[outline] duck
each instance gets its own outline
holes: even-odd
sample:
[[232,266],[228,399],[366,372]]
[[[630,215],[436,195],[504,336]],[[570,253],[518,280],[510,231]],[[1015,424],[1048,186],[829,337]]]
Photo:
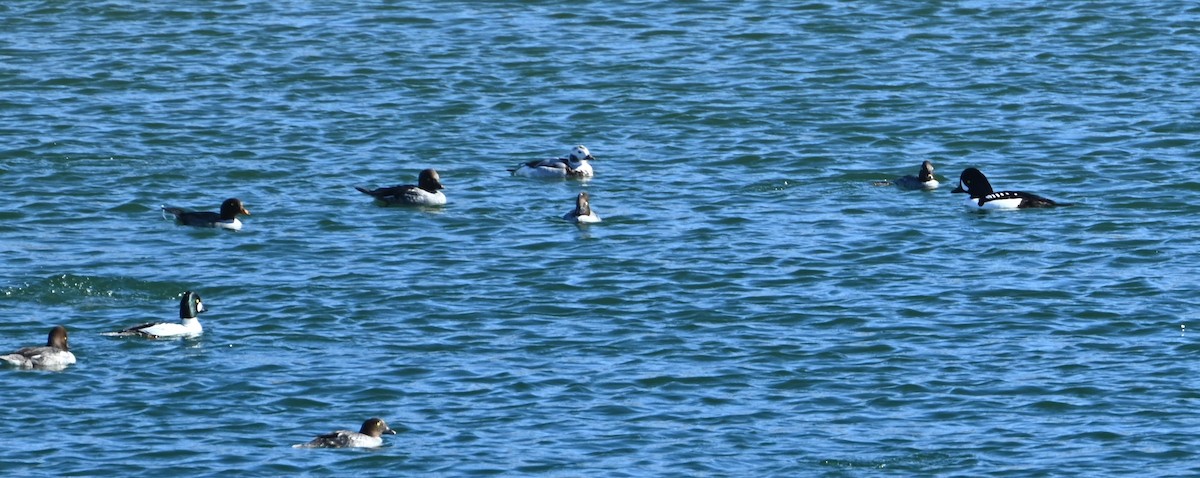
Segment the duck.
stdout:
[[563,216],[563,219],[569,222],[580,224],[596,223],[601,222],[601,218],[590,208],[590,198],[588,192],[581,192],[576,196],[575,208]]
[[293,445],[293,448],[373,448],[383,446],[382,434],[396,434],[396,430],[391,429],[381,418],[370,418],[363,423],[359,431],[339,430],[321,435],[306,443]]
[[62,324],[52,328],[49,333],[46,346],[25,347],[6,355],[0,356],[0,360],[17,367],[27,369],[37,369],[61,371],[69,365],[76,363],[76,357],[69,349],[67,329]]
[[173,215],[178,223],[189,226],[198,227],[218,228],[237,231],[242,229],[242,223],[236,216],[241,215],[252,215],[249,211],[245,209],[241,200],[237,198],[228,198],[221,205],[219,213],[209,212],[189,212],[181,208],[162,206],[162,211]]
[[517,168],[508,170],[515,176],[538,178],[588,178],[593,177],[594,173],[593,169],[589,162],[595,159],[585,145],[576,145],[570,152],[567,157],[541,160],[536,160],[521,164]]
[[425,169],[418,174],[418,185],[403,185],[388,187],[383,187],[372,190],[356,186],[355,189],[380,201],[389,205],[441,206],[447,203],[446,197],[442,191],[444,187],[440,181],[440,177],[435,169]]
[[940,184],[938,180],[933,176],[934,170],[933,164],[927,160],[923,161],[917,175],[907,175],[896,179],[893,183],[902,189],[909,190],[930,190],[938,188]]
[[1061,203],[1030,193],[1018,191],[994,191],[985,175],[976,168],[972,167],[963,170],[960,176],[959,184],[951,193],[965,193],[969,195],[968,199],[963,203],[965,207],[976,210],[992,210],[1038,208],[1044,208],[1071,205],[1066,203]]
[[198,293],[191,291],[185,291],[181,297],[179,314],[181,321],[177,323],[163,322],[154,322],[142,324],[115,332],[108,332],[101,335],[110,336],[135,336],[156,339],[160,338],[191,337],[199,336],[203,333],[203,329],[196,315],[207,310],[204,306]]

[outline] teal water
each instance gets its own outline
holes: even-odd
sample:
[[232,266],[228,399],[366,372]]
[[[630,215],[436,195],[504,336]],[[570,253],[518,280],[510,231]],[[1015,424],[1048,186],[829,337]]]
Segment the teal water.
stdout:
[[[538,475],[561,476],[1175,476],[1200,474],[1196,311],[1200,117],[1200,8],[1182,1],[934,2],[271,2],[232,0],[199,6],[177,2],[9,2],[0,13],[0,351],[41,343],[51,325],[66,324],[79,363],[62,372],[3,370],[0,475],[311,476],[351,473],[390,476]],[[980,167],[998,188],[1027,190],[1077,205],[1069,208],[982,214],[967,212],[949,190],[967,166]],[[206,300],[205,335],[193,341],[121,340],[99,334],[150,320],[174,320],[179,294],[191,288]],[[436,209],[379,208],[351,187],[410,183],[428,166],[440,171],[450,204]],[[597,156],[597,176],[588,182],[515,179],[504,170],[522,161],[560,155],[581,142]],[[378,450],[297,450],[289,446],[330,430],[355,427],[375,415],[401,431]],[[241,233],[183,228],[161,217],[159,205],[214,210],[225,197],[240,197],[252,213]],[[933,161],[944,187],[932,192],[903,192],[871,182],[914,173],[922,160]],[[605,222],[581,229],[558,219],[585,189]]]

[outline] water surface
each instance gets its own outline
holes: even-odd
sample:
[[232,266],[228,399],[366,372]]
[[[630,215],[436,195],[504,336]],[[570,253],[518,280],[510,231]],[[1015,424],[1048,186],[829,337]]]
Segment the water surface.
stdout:
[[[0,469],[8,474],[204,476],[322,475],[785,476],[963,475],[968,476],[1186,475],[1199,473],[1192,314],[1196,307],[1198,134],[1200,9],[1186,2],[684,2],[230,2],[200,6],[130,2],[21,2],[0,7],[0,199],[0,343],[5,351],[39,343],[54,324],[67,325],[79,363],[60,373],[5,370]],[[998,188],[1026,190],[1076,205],[1062,209],[976,214],[949,192],[963,167],[981,168]],[[150,320],[175,320],[179,293],[196,289],[208,305],[202,338],[171,341],[120,340],[98,334]],[[411,183],[429,166],[439,170],[451,204],[434,209],[380,208],[351,187]],[[535,181],[507,175],[518,162],[563,154],[583,143],[598,157],[593,181]],[[401,431],[378,450],[296,450],[289,446],[376,415]],[[183,228],[161,217],[160,205],[215,210],[225,197],[240,197],[252,213],[241,233]],[[935,163],[942,189],[907,193],[871,183],[915,172],[923,159]],[[581,228],[560,221],[582,189],[605,222]]]

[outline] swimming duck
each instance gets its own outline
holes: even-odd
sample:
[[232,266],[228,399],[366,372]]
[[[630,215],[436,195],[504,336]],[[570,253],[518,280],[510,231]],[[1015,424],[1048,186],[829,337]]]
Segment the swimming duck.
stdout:
[[236,198],[229,198],[222,203],[219,213],[209,212],[192,212],[186,211],[181,208],[162,206],[162,211],[173,215],[180,224],[197,227],[205,227],[238,230],[242,229],[242,224],[237,215],[250,215],[249,211],[245,209],[241,201]]
[[987,179],[981,171],[973,167],[965,169],[961,174],[959,184],[951,193],[967,193],[970,197],[963,203],[967,208],[979,210],[1038,208],[1061,206],[1068,206],[1069,204],[1057,202],[1031,193],[1016,191],[1003,191],[995,192]]
[[899,187],[906,190],[929,190],[936,189],[941,184],[933,177],[934,169],[931,161],[923,161],[917,175],[907,175],[897,179],[893,182]]
[[445,188],[440,182],[440,177],[434,169],[425,169],[419,173],[417,185],[402,185],[390,187],[384,187],[371,190],[361,187],[356,187],[357,190],[389,205],[405,205],[438,206],[447,204],[446,196],[440,191]]
[[115,332],[109,332],[101,335],[114,336],[137,336],[151,338],[194,337],[203,334],[203,329],[197,317],[198,314],[207,310],[198,294],[191,291],[186,291],[181,298],[179,314],[181,320],[179,323],[159,322],[146,323]]
[[579,224],[596,223],[601,221],[600,217],[590,208],[589,194],[586,192],[580,192],[576,198],[576,204],[574,209],[563,216],[563,220]]
[[358,432],[346,430],[339,430],[318,436],[308,443],[292,445],[295,448],[372,448],[383,445],[382,434],[397,434],[382,419],[372,418],[365,421]]
[[515,169],[509,170],[513,175],[538,178],[589,178],[593,176],[593,170],[589,162],[595,159],[584,145],[577,145],[572,149],[567,157],[532,161],[520,165]]
[[0,356],[0,360],[21,368],[52,370],[64,370],[68,365],[76,363],[76,357],[69,350],[67,330],[63,325],[53,327],[49,333],[46,346],[25,347],[6,355]]

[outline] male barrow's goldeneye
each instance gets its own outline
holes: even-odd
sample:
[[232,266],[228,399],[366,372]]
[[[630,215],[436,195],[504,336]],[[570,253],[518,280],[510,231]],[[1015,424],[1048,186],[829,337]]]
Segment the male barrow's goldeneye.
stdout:
[[874,184],[880,186],[895,185],[906,190],[929,190],[936,189],[941,184],[933,176],[934,169],[931,161],[923,161],[920,169],[917,175],[907,175],[892,181],[879,181]]
[[440,182],[440,177],[434,169],[425,169],[419,173],[418,185],[402,185],[390,187],[384,187],[371,190],[361,187],[356,187],[357,190],[387,204],[394,205],[442,206],[446,204],[446,196],[440,191],[445,188]]
[[586,192],[580,192],[577,196],[576,201],[576,205],[574,209],[563,216],[563,220],[579,224],[595,223],[602,222],[600,218],[590,207],[589,194]]
[[346,430],[340,430],[318,436],[308,443],[292,445],[295,448],[374,448],[383,445],[382,434],[396,434],[382,419],[372,418],[365,421],[358,432]]
[[967,168],[961,173],[959,184],[951,193],[967,193],[970,197],[963,203],[966,207],[978,210],[1041,208],[1059,206],[1067,206],[1071,204],[1061,203],[1030,193],[1017,191],[1003,191],[995,192],[984,174],[975,168]]
[[199,295],[191,291],[186,291],[181,298],[179,314],[181,322],[177,323],[146,323],[115,332],[109,332],[101,335],[114,336],[137,336],[151,338],[193,337],[203,334],[203,329],[197,317],[199,313],[206,311]]
[[76,363],[76,357],[69,350],[67,330],[63,325],[53,327],[49,333],[46,346],[26,347],[9,354],[0,356],[0,360],[21,368],[27,368],[59,371],[65,369],[68,365]]
[[250,215],[250,212],[245,209],[241,201],[236,198],[229,198],[222,203],[219,213],[209,212],[189,212],[179,208],[162,206],[163,211],[174,215],[176,219],[180,224],[197,227],[223,228],[236,231],[242,229],[242,224],[237,215]]
[[584,145],[576,145],[567,157],[532,161],[520,165],[515,169],[508,170],[514,175],[537,178],[589,178],[593,176],[593,170],[589,162],[595,159]]

